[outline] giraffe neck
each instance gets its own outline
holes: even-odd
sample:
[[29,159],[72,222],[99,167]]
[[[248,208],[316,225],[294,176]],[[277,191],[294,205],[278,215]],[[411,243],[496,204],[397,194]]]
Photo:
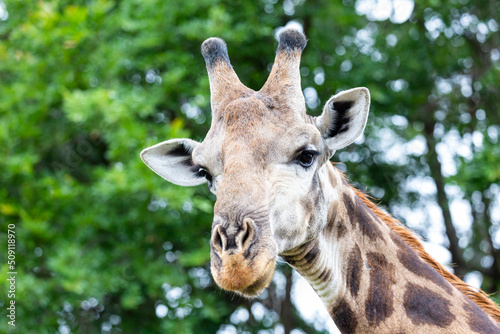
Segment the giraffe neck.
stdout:
[[376,215],[368,208],[336,170],[329,163],[325,165],[331,186],[334,190],[328,213],[327,224],[318,236],[281,256],[308,281],[322,300],[330,315],[342,333],[500,333],[498,326],[494,321],[418,256]]

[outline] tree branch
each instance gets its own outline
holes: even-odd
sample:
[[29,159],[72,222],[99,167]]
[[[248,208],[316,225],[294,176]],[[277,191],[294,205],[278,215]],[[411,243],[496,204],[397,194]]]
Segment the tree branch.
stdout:
[[434,135],[435,122],[432,118],[432,107],[429,103],[425,115],[429,115],[424,122],[424,133],[428,150],[427,155],[427,159],[430,169],[431,176],[435,183],[437,191],[437,203],[441,209],[445,226],[446,232],[449,242],[449,250],[452,256],[452,262],[456,265],[455,270],[455,274],[460,277],[462,277],[467,273],[465,262],[463,258],[462,251],[459,246],[458,239],[455,228],[452,221],[449,203],[445,190],[445,182],[442,173],[442,168],[436,149],[436,142]]

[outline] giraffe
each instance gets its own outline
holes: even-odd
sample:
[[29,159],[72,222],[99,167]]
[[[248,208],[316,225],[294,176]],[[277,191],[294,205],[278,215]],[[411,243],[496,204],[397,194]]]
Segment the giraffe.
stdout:
[[500,311],[484,292],[475,290],[447,271],[427,254],[418,240],[404,226],[380,209],[361,192],[349,185],[344,176],[329,160],[336,151],[350,145],[365,129],[371,98],[367,88],[360,87],[338,93],[327,101],[322,114],[317,117],[307,115],[300,83],[299,60],[308,40],[300,31],[286,28],[280,35],[275,60],[267,81],[258,92],[242,84],[231,66],[225,42],[218,38],[206,39],[201,48],[205,60],[210,82],[212,116],[210,129],[202,143],[187,139],[171,139],[143,150],[140,157],[154,172],[168,181],[181,186],[193,186],[205,183],[216,196],[210,244],[210,265],[214,281],[222,288],[249,297],[256,297],[271,281],[279,255],[309,282],[321,299],[341,333],[500,333]]

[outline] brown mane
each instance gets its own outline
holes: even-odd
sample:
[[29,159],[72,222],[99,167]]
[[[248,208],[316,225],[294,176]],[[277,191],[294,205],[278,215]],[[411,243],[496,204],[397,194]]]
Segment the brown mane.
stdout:
[[[415,252],[420,257],[442,276],[463,294],[497,322],[500,322],[500,310],[497,304],[489,298],[488,294],[480,289],[475,289],[451,273],[429,255],[424,249],[420,241],[401,223],[397,220],[381,210],[369,197],[361,191],[351,186],[351,187],[356,194],[370,210],[371,210]],[[339,171],[343,177],[342,173]]]

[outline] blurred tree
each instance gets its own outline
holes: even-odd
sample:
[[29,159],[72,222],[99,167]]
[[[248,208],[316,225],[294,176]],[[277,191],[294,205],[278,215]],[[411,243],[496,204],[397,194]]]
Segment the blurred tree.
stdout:
[[[345,0],[341,3],[315,0],[207,1],[40,1],[29,4],[17,1],[0,2],[0,179],[1,245],[6,245],[6,225],[16,224],[17,291],[16,296],[17,332],[22,333],[168,332],[177,333],[253,332],[271,330],[288,333],[297,328],[307,333],[326,331],[301,318],[292,300],[291,270],[281,265],[271,286],[258,300],[247,301],[218,290],[209,273],[209,238],[213,197],[204,187],[182,188],[165,183],[143,165],[138,156],[141,149],[174,136],[203,139],[210,121],[209,84],[199,47],[206,38],[218,35],[226,40],[233,65],[245,85],[258,90],[267,78],[275,50],[274,30],[292,20],[302,25],[310,41],[302,61],[303,88],[311,114],[319,114],[323,102],[338,90],[365,85],[371,90],[373,110],[364,137],[335,157],[351,179],[362,185],[407,224],[428,239],[448,247],[457,275],[480,274],[486,292],[496,292],[500,282],[499,200],[500,154],[498,143],[500,116],[497,106],[500,77],[500,43],[498,29],[500,3],[493,1],[389,1],[389,12],[377,8],[382,2]],[[0,286],[6,291],[7,261],[0,251]],[[457,202],[471,211],[462,216],[452,214]],[[1,317],[5,319],[7,295],[0,295]],[[402,2],[411,7],[405,19],[400,12]],[[5,333],[10,327],[2,320],[0,330]]]

